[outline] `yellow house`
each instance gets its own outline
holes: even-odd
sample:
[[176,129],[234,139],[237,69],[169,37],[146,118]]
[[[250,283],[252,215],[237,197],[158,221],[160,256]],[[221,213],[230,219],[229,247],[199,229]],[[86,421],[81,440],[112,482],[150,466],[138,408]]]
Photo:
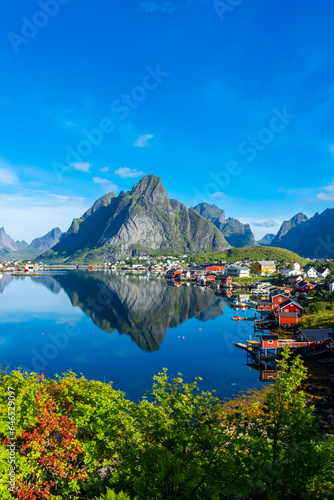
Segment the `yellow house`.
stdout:
[[275,273],[276,269],[276,264],[272,261],[259,261],[254,264],[253,263],[252,269],[254,273],[263,274],[268,274]]

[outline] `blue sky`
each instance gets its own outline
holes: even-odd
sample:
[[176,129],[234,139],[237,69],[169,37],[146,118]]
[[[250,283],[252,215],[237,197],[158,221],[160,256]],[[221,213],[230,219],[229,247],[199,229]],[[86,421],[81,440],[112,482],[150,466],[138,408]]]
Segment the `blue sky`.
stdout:
[[30,240],[57,226],[66,231],[73,217],[78,217],[99,197],[109,191],[129,190],[145,173],[159,175],[170,196],[192,206],[202,200],[225,209],[225,214],[251,224],[257,238],[268,232],[276,233],[282,221],[301,211],[310,216],[334,205],[334,141],[333,124],[334,108],[333,28],[334,6],[332,1],[288,0],[186,0],[125,0],[118,2],[103,0],[18,0],[3,7],[0,23],[0,127],[1,139],[0,162],[0,223],[13,238]]

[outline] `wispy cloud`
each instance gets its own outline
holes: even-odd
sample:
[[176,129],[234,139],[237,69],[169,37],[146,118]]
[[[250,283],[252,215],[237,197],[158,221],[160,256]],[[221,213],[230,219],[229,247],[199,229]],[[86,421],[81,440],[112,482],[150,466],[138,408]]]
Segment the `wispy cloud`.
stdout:
[[5,160],[0,159],[0,184],[7,185],[13,185],[18,184],[19,180],[17,176],[13,171],[15,167],[9,163]]
[[119,189],[118,185],[107,179],[98,177],[93,177],[93,182],[97,184],[103,185],[108,191],[116,191]]
[[270,220],[266,220],[261,222],[251,222],[252,225],[256,227],[267,227],[265,228],[274,227],[278,225],[278,223],[277,222],[271,219]]
[[221,198],[225,196],[226,195],[222,192],[218,192],[214,193],[210,196],[213,198]]
[[321,192],[317,194],[317,200],[315,201],[322,201],[333,202],[334,200],[334,178],[331,183],[327,186],[324,186],[320,188]]
[[68,168],[74,170],[86,173],[90,173],[90,169],[92,166],[92,164],[87,162],[77,162],[75,163],[71,163]]
[[60,227],[64,232],[68,229],[74,217],[80,217],[94,201],[75,197],[58,195],[47,191],[39,190],[21,189],[15,194],[1,194],[0,200],[1,224],[5,227],[8,234],[17,241],[23,239],[28,242],[37,237],[44,235],[54,227]]
[[17,176],[12,172],[8,170],[4,169],[0,169],[0,184],[10,185],[14,185],[17,184],[18,180]]
[[100,168],[100,172],[101,172],[105,173],[109,171],[109,167],[105,167],[101,169]]
[[122,167],[115,171],[115,173],[116,175],[122,178],[134,178],[139,177],[144,175],[146,174],[142,171],[137,171],[137,169],[131,169],[127,167]]
[[148,141],[153,138],[154,138],[154,135],[150,134],[143,134],[145,135],[141,135],[135,142],[133,146],[142,148],[148,146]]

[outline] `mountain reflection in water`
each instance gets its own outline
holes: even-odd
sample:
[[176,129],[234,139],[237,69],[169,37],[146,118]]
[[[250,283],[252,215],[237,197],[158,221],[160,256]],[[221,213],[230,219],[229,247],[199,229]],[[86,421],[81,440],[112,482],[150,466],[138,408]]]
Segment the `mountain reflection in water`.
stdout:
[[112,333],[116,330],[121,334],[129,335],[133,341],[144,351],[149,352],[159,350],[169,328],[173,328],[196,316],[197,319],[204,322],[215,318],[224,313],[225,303],[223,297],[217,297],[213,292],[196,286],[176,288],[156,279],[140,279],[136,276],[122,275],[112,275],[104,273],[89,273],[76,272],[72,273],[34,278],[38,282],[42,284],[55,293],[59,293],[59,286],[65,291],[74,307],[79,307],[98,327],[107,332]]

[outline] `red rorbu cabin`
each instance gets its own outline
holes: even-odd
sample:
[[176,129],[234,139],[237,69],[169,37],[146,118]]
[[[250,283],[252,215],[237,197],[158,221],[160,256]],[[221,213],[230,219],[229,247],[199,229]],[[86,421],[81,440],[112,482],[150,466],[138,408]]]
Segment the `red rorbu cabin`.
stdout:
[[280,304],[279,307],[279,311],[282,313],[297,313],[297,316],[302,316],[304,313],[304,308],[299,304],[293,300],[291,299],[287,299],[287,300]]

